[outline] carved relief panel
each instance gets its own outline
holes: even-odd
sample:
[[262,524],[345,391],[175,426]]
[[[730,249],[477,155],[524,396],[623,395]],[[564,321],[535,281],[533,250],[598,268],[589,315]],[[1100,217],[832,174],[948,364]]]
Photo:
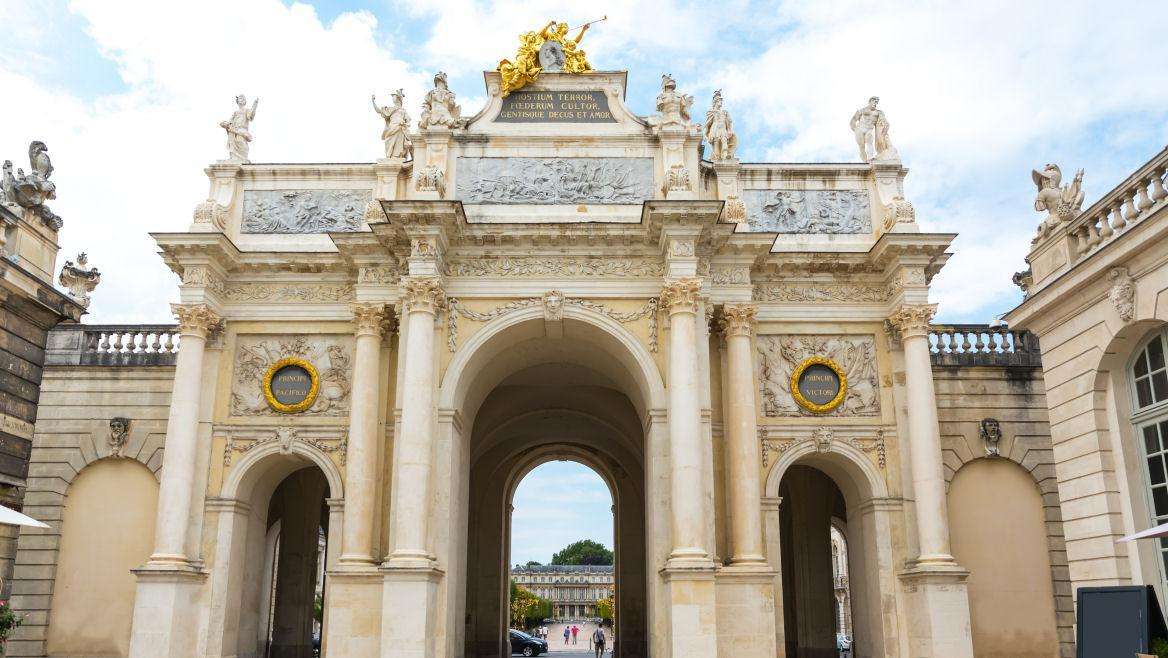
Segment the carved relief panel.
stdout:
[[585,203],[608,204],[638,204],[653,197],[654,172],[652,158],[588,158],[459,157],[456,164],[457,180],[457,198],[468,204],[570,204]]
[[[827,416],[878,416],[880,409],[880,391],[876,359],[875,337],[870,335],[760,335],[756,342],[759,359],[759,380],[762,394],[764,415],[771,417]],[[791,375],[801,363],[813,356],[828,357],[846,373],[847,389],[845,399],[833,410],[824,414],[813,413],[797,404],[791,390]]]
[[870,233],[872,229],[870,203],[867,190],[743,190],[743,201],[747,210],[749,225],[752,231],[804,234],[813,233],[836,234],[857,234]]
[[236,345],[229,411],[231,416],[285,416],[270,406],[265,397],[263,379],[269,368],[279,360],[292,357],[310,362],[319,374],[319,392],[312,406],[298,415],[304,416],[347,417],[351,398],[351,379],[353,340],[350,336],[311,335],[300,336],[249,335],[239,337]]
[[330,232],[352,232],[361,230],[366,208],[371,198],[371,190],[315,190],[302,189],[298,190],[248,190],[244,192],[243,204],[242,233],[304,234]]

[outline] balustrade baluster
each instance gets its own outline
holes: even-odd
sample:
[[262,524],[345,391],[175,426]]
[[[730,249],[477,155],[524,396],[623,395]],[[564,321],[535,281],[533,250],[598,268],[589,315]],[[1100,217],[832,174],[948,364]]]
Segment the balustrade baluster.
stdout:
[[1089,218],[1086,223],[1086,227],[1088,231],[1088,237],[1087,241],[1089,250],[1092,249],[1100,243],[1101,239],[1094,218]]
[[1112,223],[1115,229],[1119,231],[1126,227],[1127,222],[1123,215],[1121,205],[1118,201],[1111,209],[1110,211],[1113,216]]
[[156,331],[150,333],[151,341],[148,347],[148,353],[159,353],[161,349],[160,336],[162,332]]
[[1139,213],[1135,207],[1134,202],[1134,194],[1127,192],[1124,195],[1124,205],[1123,205],[1125,217],[1128,223],[1133,223],[1137,220]]
[[970,353],[972,345],[970,341],[970,336],[968,331],[961,331],[960,333],[962,340],[962,344],[961,348],[963,353]]
[[1142,213],[1146,211],[1154,205],[1153,201],[1149,198],[1147,188],[1151,181],[1152,180],[1140,181],[1137,193],[1138,201],[1137,199],[1136,205],[1137,209]]
[[975,332],[976,339],[974,348],[976,353],[984,353],[986,350],[986,341],[985,336],[981,331]]
[[1157,169],[1152,178],[1152,188],[1151,197],[1154,202],[1158,202],[1168,196],[1168,190],[1165,189],[1164,181],[1165,169],[1162,167]]
[[[1100,238],[1104,241],[1111,237],[1114,232],[1108,218],[1108,212],[1105,210],[1098,215],[1098,219],[1100,227]],[[1094,218],[1090,221],[1094,222]]]
[[175,349],[173,340],[174,334],[173,332],[166,332],[165,339],[164,348],[166,352],[172,352],[176,351]]

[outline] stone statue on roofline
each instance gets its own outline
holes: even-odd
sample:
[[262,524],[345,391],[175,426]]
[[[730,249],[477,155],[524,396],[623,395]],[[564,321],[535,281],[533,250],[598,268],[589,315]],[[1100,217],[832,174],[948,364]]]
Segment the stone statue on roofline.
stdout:
[[235,162],[248,162],[249,149],[252,138],[250,131],[250,122],[254,120],[258,104],[258,98],[254,100],[251,107],[247,108],[247,99],[242,93],[235,97],[236,108],[229,120],[220,122],[220,126],[226,131],[229,160]]
[[865,162],[894,162],[900,159],[897,150],[892,146],[889,135],[890,125],[884,112],[877,108],[879,97],[872,96],[866,105],[858,109],[853,115],[849,124],[855,136],[861,160]]
[[465,126],[466,120],[461,118],[461,107],[455,103],[456,94],[448,88],[447,75],[442,71],[433,76],[434,88],[424,97],[422,114],[418,125],[420,129],[427,130],[435,127],[458,128]]
[[56,198],[56,185],[50,179],[54,170],[45,142],[39,141],[30,142],[29,151],[30,173],[25,174],[24,170],[18,168],[14,175],[12,161],[5,160],[3,166],[3,171],[0,175],[0,203],[12,209],[18,206],[28,210],[40,218],[49,227],[54,230],[59,230],[64,222],[46,206],[46,201]]
[[711,159],[717,162],[727,162],[734,161],[737,143],[737,139],[729,112],[722,107],[722,96],[721,91],[717,89],[714,93],[710,110],[708,110],[704,126],[705,136],[711,147]]
[[1047,211],[1048,215],[1039,226],[1038,237],[1044,236],[1062,222],[1069,222],[1081,212],[1085,196],[1081,188],[1084,171],[1079,169],[1070,184],[1062,185],[1062,172],[1057,164],[1047,164],[1042,171],[1032,170],[1032,179],[1038,189],[1034,205],[1037,212]]
[[406,159],[412,155],[412,145],[407,133],[410,117],[404,106],[404,90],[398,89],[392,93],[393,101],[393,106],[378,106],[375,93],[372,97],[373,108],[385,121],[381,138],[384,143],[386,158],[395,158]]
[[662,89],[657,98],[656,106],[657,114],[648,117],[648,122],[653,128],[679,127],[686,128],[692,125],[690,110],[693,104],[693,96],[678,92],[676,82],[670,74],[664,74],[661,81]]

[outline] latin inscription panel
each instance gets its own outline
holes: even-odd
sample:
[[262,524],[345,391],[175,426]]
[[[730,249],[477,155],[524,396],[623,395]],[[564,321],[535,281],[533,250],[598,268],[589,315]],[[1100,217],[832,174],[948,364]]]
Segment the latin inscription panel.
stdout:
[[312,387],[312,378],[310,374],[305,368],[295,365],[290,365],[280,368],[271,378],[271,390],[274,398],[282,404],[291,406],[302,403],[307,399]]
[[527,90],[519,90],[513,92],[502,100],[502,106],[498,115],[494,121],[504,123],[617,123],[610,110],[606,94],[598,90],[545,91]]
[[805,399],[817,405],[825,405],[832,401],[839,394],[841,382],[837,374],[830,368],[821,364],[813,364],[804,369],[799,378],[798,385],[799,390]]

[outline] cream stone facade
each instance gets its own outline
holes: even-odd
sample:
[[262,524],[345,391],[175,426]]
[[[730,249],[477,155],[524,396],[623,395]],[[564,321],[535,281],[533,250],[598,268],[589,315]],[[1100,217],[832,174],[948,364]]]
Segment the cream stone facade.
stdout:
[[[9,651],[20,656],[68,655],[84,631],[102,654],[142,657],[304,656],[309,649],[318,533],[325,533],[322,654],[333,658],[499,656],[506,652],[509,504],[521,478],[543,462],[568,458],[596,469],[614,496],[617,655],[667,657],[834,655],[838,624],[830,529],[846,538],[849,630],[855,656],[973,656],[995,636],[993,613],[1016,609],[999,598],[981,534],[1021,518],[1029,581],[1044,584],[1030,644],[1015,656],[1071,655],[1066,568],[1076,576],[1075,532],[1057,514],[1076,494],[1050,476],[1063,463],[1047,437],[1044,394],[1031,337],[1014,329],[933,327],[928,284],[945,263],[954,235],[920,232],[883,114],[872,116],[876,153],[871,162],[836,164],[740,163],[728,115],[716,114],[719,160],[704,159],[702,127],[689,119],[690,98],[666,75],[655,116],[638,117],[625,106],[625,72],[549,73],[504,97],[497,72],[486,72],[487,105],[468,119],[438,75],[420,129],[408,135],[413,157],[350,165],[249,163],[239,156],[209,165],[210,191],[187,232],[153,234],[165,262],[182,280],[175,327],[74,326],[50,336],[51,403],[36,425],[31,490],[54,527],[21,534],[14,604],[31,614]],[[106,544],[113,573],[99,573],[78,552],[81,538],[109,531],[76,519],[112,490],[111,477],[132,491],[117,540]],[[1032,508],[999,507],[989,520],[972,504],[997,477],[1033,488]],[[303,407],[289,413],[270,377],[292,362],[315,382]],[[814,365],[837,374],[836,400],[802,385],[801,372]],[[992,456],[978,443],[982,418],[993,416],[1005,431]]]
[[552,618],[556,621],[598,617],[597,602],[612,595],[615,583],[613,567],[602,565],[535,565],[529,566],[515,565],[510,572],[510,577],[517,584],[552,603]]

